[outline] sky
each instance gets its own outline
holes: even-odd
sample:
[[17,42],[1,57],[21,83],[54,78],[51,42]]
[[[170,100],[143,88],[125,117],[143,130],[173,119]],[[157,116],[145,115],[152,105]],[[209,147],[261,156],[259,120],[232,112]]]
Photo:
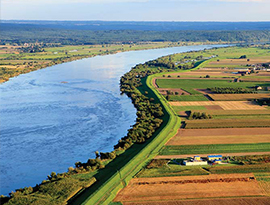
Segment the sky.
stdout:
[[270,0],[1,0],[1,12],[0,16],[2,20],[94,20],[117,21],[270,21]]

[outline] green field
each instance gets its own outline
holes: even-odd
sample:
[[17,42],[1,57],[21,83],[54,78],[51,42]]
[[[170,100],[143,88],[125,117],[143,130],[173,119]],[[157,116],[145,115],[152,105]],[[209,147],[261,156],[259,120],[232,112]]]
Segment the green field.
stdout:
[[254,87],[257,85],[262,86],[270,86],[270,83],[260,82],[242,82],[234,83],[236,82],[231,82],[231,80],[223,80],[203,79],[157,79],[156,81],[157,85],[161,88],[180,88],[185,90],[192,94],[196,94],[201,93],[193,89],[205,89],[213,87],[221,87],[244,88],[246,89]]
[[182,165],[172,164],[168,166],[164,166],[159,168],[146,169],[146,168],[141,170],[141,171],[135,176],[140,178],[147,177],[161,177],[182,176],[204,175],[217,174],[222,174],[243,173],[258,173],[258,175],[262,172],[270,172],[270,165],[269,163],[267,164],[243,165],[228,164],[211,166],[213,165],[197,166],[186,166]]
[[[159,168],[145,169],[147,168],[142,169],[136,176],[137,177],[160,177],[179,176],[183,176],[202,175],[207,175],[210,173],[204,169],[200,166],[185,166],[174,164],[169,164],[168,166],[164,166]],[[204,167],[210,167],[210,165],[208,165]]]
[[252,173],[269,172],[270,170],[270,164],[268,163],[264,164],[259,164],[251,165],[227,166],[226,167],[222,166],[215,166],[208,169],[207,170],[212,174],[224,174],[241,173]]
[[161,152],[160,155],[173,155],[202,154],[226,153],[233,153],[260,152],[269,152],[270,150],[270,143],[255,143],[253,144],[219,144],[199,145],[190,145],[170,146],[164,146],[164,147]]
[[240,117],[240,119],[238,119],[234,118],[233,120],[227,119],[213,119],[205,120],[207,119],[201,120],[186,120],[185,123],[185,129],[196,129],[215,128],[230,128],[249,127],[270,127],[270,119],[261,119],[259,118],[255,119],[253,118],[249,119]]

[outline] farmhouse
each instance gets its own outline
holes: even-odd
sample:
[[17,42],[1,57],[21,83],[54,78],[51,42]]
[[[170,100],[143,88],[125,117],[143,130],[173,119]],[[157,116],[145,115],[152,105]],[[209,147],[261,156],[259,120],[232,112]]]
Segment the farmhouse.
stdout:
[[207,161],[203,160],[202,160],[200,156],[195,156],[189,160],[185,160],[184,159],[183,164],[187,166],[204,165],[207,165],[208,163]]
[[249,69],[248,71],[238,71],[238,74],[249,74],[250,73]]
[[255,86],[256,90],[262,90],[262,87],[260,86]]
[[222,155],[208,155],[207,158],[209,161],[221,160],[222,159]]

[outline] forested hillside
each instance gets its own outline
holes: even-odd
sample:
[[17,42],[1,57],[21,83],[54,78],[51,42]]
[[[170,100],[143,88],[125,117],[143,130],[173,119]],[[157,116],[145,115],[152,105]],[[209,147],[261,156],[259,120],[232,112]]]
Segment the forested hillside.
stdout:
[[38,42],[51,43],[58,43],[68,45],[77,45],[86,44],[90,45],[94,44],[129,43],[143,42],[150,41],[155,42],[170,41],[175,42],[180,41],[191,42],[222,41],[232,42],[239,41],[249,42],[268,41],[270,40],[270,30],[265,27],[265,30],[241,30],[172,30],[144,30],[140,30],[132,29],[132,26],[127,26],[128,30],[119,30],[117,26],[113,27],[113,25],[107,28],[115,28],[108,30],[91,30],[91,26],[86,29],[85,27],[65,26],[58,24],[53,26],[49,25],[29,24],[5,23],[0,23],[1,31],[1,35],[0,39],[2,46],[8,43],[13,44],[18,44]]

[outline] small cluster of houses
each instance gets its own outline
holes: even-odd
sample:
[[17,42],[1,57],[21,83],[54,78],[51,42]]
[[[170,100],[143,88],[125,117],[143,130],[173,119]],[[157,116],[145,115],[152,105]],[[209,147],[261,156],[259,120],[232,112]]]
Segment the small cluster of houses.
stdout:
[[188,166],[201,165],[216,164],[220,164],[222,161],[222,155],[208,155],[206,159],[203,159],[199,156],[195,156],[193,157],[188,160],[184,160],[183,163],[184,165]]

